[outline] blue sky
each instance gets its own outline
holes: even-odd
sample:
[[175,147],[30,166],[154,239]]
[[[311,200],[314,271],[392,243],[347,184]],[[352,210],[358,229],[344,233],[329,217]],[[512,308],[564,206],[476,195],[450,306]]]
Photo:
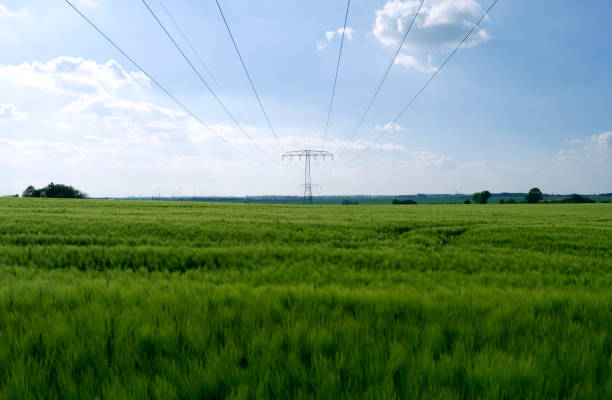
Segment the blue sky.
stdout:
[[[273,139],[241,68],[214,1],[164,1],[222,88],[217,87],[207,72],[202,73],[236,116],[268,158],[260,153],[216,103],[149,14],[142,1],[74,0],[75,4],[151,74],[226,140],[221,141],[188,116],[70,9],[64,1],[0,0],[0,194],[19,193],[29,184],[70,183],[95,196],[196,194],[218,195],[301,194],[304,164],[280,161],[281,149],[325,148],[337,154],[335,161],[313,163],[314,194],[388,194],[472,192],[478,190],[525,191],[536,185],[547,193],[612,192],[612,79],[609,72],[612,59],[611,1],[543,1],[500,0],[492,13],[395,126],[390,123],[489,5],[485,0],[426,0],[388,79],[353,142],[349,139],[419,2],[415,0],[352,0],[328,141],[322,141],[346,5],[344,0],[309,1],[219,0],[282,146]],[[156,0],[147,0],[192,59],[196,60]],[[383,131],[382,140],[372,142]]]

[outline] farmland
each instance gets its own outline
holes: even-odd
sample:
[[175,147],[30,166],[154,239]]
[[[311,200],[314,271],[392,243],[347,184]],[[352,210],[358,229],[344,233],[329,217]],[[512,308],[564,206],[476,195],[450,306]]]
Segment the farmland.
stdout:
[[517,205],[319,206],[34,199],[0,199],[0,398],[457,398],[612,398],[612,208],[609,204]]

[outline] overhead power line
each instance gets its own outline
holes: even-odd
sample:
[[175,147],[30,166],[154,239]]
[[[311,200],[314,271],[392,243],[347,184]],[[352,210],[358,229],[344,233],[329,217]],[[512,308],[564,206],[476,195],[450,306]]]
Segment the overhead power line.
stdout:
[[238,56],[241,63],[246,76],[249,82],[251,88],[257,100],[261,110],[266,120],[268,126],[281,150],[284,151],[284,149],[280,142],[276,133],[271,123],[267,113],[264,107],[260,97],[255,87],[252,79],[249,73],[243,58],[240,52],[229,25],[218,0],[215,0],[219,11],[232,42],[235,50]]
[[236,113],[247,125],[249,124],[248,120],[238,109],[231,99],[224,90],[222,85],[220,84],[211,70],[204,61],[200,54],[194,47],[189,39],[179,25],[162,0],[158,0],[158,2],[181,36],[198,60],[203,69],[204,69],[218,89],[221,94],[225,97],[232,108]]
[[334,79],[328,113],[326,125],[323,137],[324,145],[328,133],[335,95],[340,66],[344,40],[346,32],[348,16],[351,2],[351,0],[348,0],[346,10],[343,29],[342,34],[339,52]]
[[[481,23],[495,6],[499,0],[494,0],[480,18],[474,25],[471,29],[447,57],[444,61],[436,70],[419,91],[416,92],[416,93],[407,104],[392,121],[393,123],[397,123],[399,120],[412,105],[416,100],[435,78],[446,65],[459,49],[467,40],[478,27]],[[375,143],[384,135],[385,131],[382,131],[376,139]]]
[[151,75],[146,71],[132,58],[123,50],[95,24],[88,18],[75,6],[68,0],[63,0],[78,14],[108,42],[120,53],[148,78],[163,92],[191,117],[203,126],[219,139],[221,140],[234,150],[252,161],[262,165],[266,165],[247,154],[231,144],[231,142],[218,133],[211,127],[194,114],[191,110],[180,101]]
[[151,9],[146,0],[142,0],[143,3],[153,17],[182,56],[190,66],[200,80],[213,96],[226,113],[241,131],[261,153],[273,162],[277,162],[269,156],[253,139],[246,131],[235,117],[220,99],[195,66],[163,24],[159,19],[154,11]]
[[405,42],[419,14],[425,0],[421,0],[415,13],[397,49],[394,54],[392,59],[380,80],[378,85],[374,93],[369,102],[367,107],[353,133],[349,141],[352,141],[359,131],[365,120],[371,108],[381,89],[389,74],[391,69],[395,63],[396,59],[404,45]]
[[[477,21],[470,30],[447,57],[426,82],[415,94],[408,103],[392,121],[393,123],[397,123],[399,120],[435,78],[439,73],[443,69],[458,50],[467,40],[491,11],[499,0],[493,0],[493,1],[488,8]],[[386,131],[383,130],[372,143],[368,144],[362,151],[363,152],[367,151],[372,145],[376,143],[385,135]]]

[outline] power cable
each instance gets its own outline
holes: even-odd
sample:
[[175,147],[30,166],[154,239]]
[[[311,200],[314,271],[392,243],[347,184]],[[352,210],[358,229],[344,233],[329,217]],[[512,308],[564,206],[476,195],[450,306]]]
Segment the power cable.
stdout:
[[345,38],[347,23],[350,6],[351,0],[348,0],[346,10],[340,46],[335,74],[330,102],[329,107],[326,125],[323,137],[324,148],[325,147],[325,143],[329,128],[332,111],[336,89],[340,66],[344,40]]
[[203,59],[179,25],[162,0],[158,0],[158,2],[181,36],[198,60],[200,64],[209,76],[218,89],[220,93],[224,96],[230,105],[237,115],[239,117],[248,125],[250,124],[247,118],[241,113],[218,81],[215,76],[211,70],[206,64]]
[[240,52],[229,25],[218,0],[215,0],[219,11],[231,39],[232,43],[241,63],[252,90],[259,104],[261,110],[265,118],[269,128],[273,135],[277,143],[283,152],[285,152],[272,125],[258,93],[255,87],[247,68],[243,58]]
[[170,92],[163,86],[152,76],[146,71],[132,58],[124,51],[108,36],[89,19],[75,6],[68,0],[63,0],[78,14],[92,27],[107,41],[149,79],[191,117],[211,132],[211,133],[224,142],[230,147],[252,161],[262,165],[264,164],[238,149],[234,145],[204,122],[198,117],[186,106],[180,101]]
[[[466,35],[461,41],[447,57],[441,65],[436,70],[423,86],[412,98],[409,102],[392,121],[393,123],[397,123],[398,121],[408,109],[416,100],[435,78],[439,73],[446,65],[454,55],[472,34],[486,17],[494,7],[499,0],[494,0],[489,7]],[[375,143],[384,135],[385,131],[382,131],[375,141]]]
[[391,69],[395,63],[396,59],[404,45],[405,42],[419,14],[425,0],[421,0],[417,9],[394,55],[382,77],[368,105],[352,135],[349,141],[352,141],[357,134],[359,130],[363,124],[373,104],[381,89],[389,74]]
[[[397,123],[404,114],[435,78],[439,73],[443,69],[458,50],[467,40],[491,11],[499,0],[493,0],[493,1],[488,8],[465,36],[454,49],[446,58],[444,61],[436,70],[419,91],[413,96],[409,102],[392,121],[393,123]],[[376,138],[373,142],[367,145],[362,152],[367,151],[371,146],[379,141],[383,136],[387,132],[383,130]]]
[[253,139],[246,131],[239,122],[225,105],[219,98],[215,92],[210,86],[194,65],[189,58],[184,52],[179,44],[175,40],[148,4],[146,0],[141,0],[153,17],[182,56],[187,62],[200,80],[210,92],[218,103],[241,131],[252,143],[259,151],[272,161],[276,163],[276,161],[269,156]]

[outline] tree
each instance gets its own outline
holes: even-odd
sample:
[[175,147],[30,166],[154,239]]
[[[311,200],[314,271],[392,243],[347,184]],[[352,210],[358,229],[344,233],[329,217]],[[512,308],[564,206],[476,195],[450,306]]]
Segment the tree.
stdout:
[[40,189],[36,189],[32,186],[28,186],[23,193],[23,197],[37,197],[60,198],[86,198],[87,195],[71,186],[60,184],[51,183],[45,187]]
[[36,192],[36,189],[31,185],[27,187],[22,194],[22,197],[37,197],[39,196],[35,196]]
[[543,195],[540,189],[538,188],[532,188],[525,197],[526,202],[532,204],[538,203],[543,199]]
[[489,191],[485,190],[486,191],[474,193],[473,197],[472,198],[476,204],[487,204],[488,201],[491,196],[491,194]]
[[471,204],[471,203],[470,199],[465,199],[464,204]]

